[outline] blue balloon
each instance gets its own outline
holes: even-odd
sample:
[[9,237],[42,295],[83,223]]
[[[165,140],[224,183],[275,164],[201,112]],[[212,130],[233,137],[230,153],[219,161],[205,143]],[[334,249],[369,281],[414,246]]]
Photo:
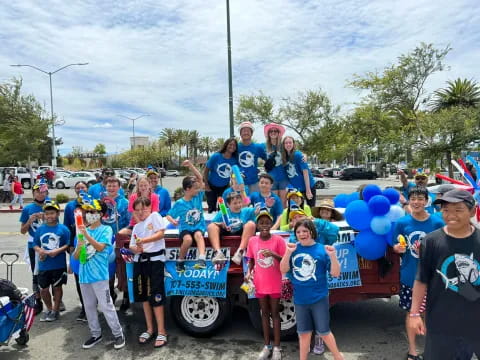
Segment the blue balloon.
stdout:
[[358,254],[367,260],[376,260],[384,256],[387,248],[387,242],[385,236],[379,235],[367,230],[361,232],[356,236],[355,241],[355,247]]
[[392,225],[391,221],[385,216],[374,216],[372,220],[370,225],[371,229],[375,234],[380,235],[384,235],[390,232]]
[[354,192],[348,195],[348,203],[352,202],[356,200],[359,200],[360,199],[359,194],[359,192]]
[[391,205],[397,204],[400,198],[400,194],[399,191],[393,188],[388,188],[384,190],[383,189],[382,195],[388,198],[390,202]]
[[386,215],[388,219],[392,222],[395,222],[402,217],[405,216],[405,212],[401,206],[397,205],[391,205],[390,208],[389,212]]
[[365,230],[370,228],[370,223],[372,219],[373,215],[370,213],[368,205],[362,200],[356,200],[347,205],[344,215],[347,222],[353,229],[358,230]]
[[385,196],[381,195],[374,195],[368,202],[368,206],[370,210],[371,213],[376,216],[380,216],[384,215],[388,213],[390,209],[390,202]]
[[333,199],[334,201],[334,203],[335,207],[344,208],[347,206],[348,200],[348,195],[346,194],[339,194]]
[[374,196],[383,194],[382,193],[382,191],[380,187],[374,184],[369,184],[363,189],[362,193],[363,199],[367,202]]

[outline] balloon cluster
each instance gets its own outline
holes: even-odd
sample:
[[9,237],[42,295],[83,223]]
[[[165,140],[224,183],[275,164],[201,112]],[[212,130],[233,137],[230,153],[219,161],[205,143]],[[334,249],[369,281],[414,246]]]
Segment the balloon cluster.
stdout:
[[336,197],[335,206],[345,205],[346,209],[344,215],[347,222],[352,228],[359,231],[355,239],[355,247],[359,255],[368,260],[375,260],[384,256],[388,244],[392,245],[392,232],[394,228],[394,223],[406,213],[398,203],[400,195],[398,191],[392,188],[389,188],[382,191],[379,186],[373,184],[369,184],[362,190],[363,200],[360,200],[357,193],[357,199],[345,202],[345,198],[340,195],[344,195],[349,199],[355,197],[351,195],[341,194]]

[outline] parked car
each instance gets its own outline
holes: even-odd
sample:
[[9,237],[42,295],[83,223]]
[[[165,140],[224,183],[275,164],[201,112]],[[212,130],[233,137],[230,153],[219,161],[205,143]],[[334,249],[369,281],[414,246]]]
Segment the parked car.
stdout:
[[162,178],[166,176],[166,171],[163,167],[159,167],[158,170],[159,173]]
[[315,189],[322,189],[329,188],[330,186],[330,184],[328,180],[322,177],[318,177],[314,176],[314,181],[315,181],[314,185]]
[[3,180],[4,174],[12,174],[13,176],[17,176],[22,185],[23,189],[30,189],[32,186],[32,179],[34,183],[37,175],[35,172],[30,173],[28,169],[24,167],[0,167],[0,180],[3,185],[4,178]]
[[177,170],[166,170],[166,176],[172,176],[176,177],[180,175],[179,171]]
[[364,168],[356,167],[351,167],[353,168],[349,168],[343,169],[340,173],[340,177],[339,175],[340,180],[366,179],[368,179],[372,180],[377,178],[377,173],[373,171],[368,170]]
[[324,169],[320,169],[312,168],[311,171],[312,175],[315,177],[323,178],[324,177],[323,172]]
[[83,171],[73,172],[72,174],[60,177],[55,180],[54,184],[57,189],[69,188],[74,187],[75,183],[79,181],[84,181],[90,186],[96,183],[96,178],[94,174],[89,172]]
[[339,168],[326,168],[328,169],[324,169],[323,174],[324,176],[331,177],[339,177],[339,176],[341,169]]

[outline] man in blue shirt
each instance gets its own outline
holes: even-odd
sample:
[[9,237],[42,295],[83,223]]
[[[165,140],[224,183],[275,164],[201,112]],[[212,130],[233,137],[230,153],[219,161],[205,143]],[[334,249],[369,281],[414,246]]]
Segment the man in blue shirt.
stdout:
[[250,192],[259,191],[258,184],[258,157],[266,161],[267,156],[264,144],[253,143],[252,139],[254,128],[250,121],[240,123],[239,130],[241,141],[238,145],[238,159],[239,165],[245,176],[245,183],[249,188]]
[[401,189],[402,193],[407,200],[408,198],[409,192],[412,188],[417,187],[422,187],[427,189],[428,194],[428,198],[427,202],[425,206],[427,212],[431,214],[435,213],[435,209],[433,205],[433,201],[435,200],[435,195],[429,192],[427,188],[428,182],[428,176],[422,169],[418,169],[416,173],[414,178],[415,182],[409,182],[405,173],[403,170],[399,170],[398,173],[400,176],[400,180],[402,184],[402,188]]
[[[114,171],[111,169],[103,169],[102,172],[102,177],[101,175],[102,182],[97,183],[93,185],[89,188],[88,193],[90,195],[95,199],[100,200],[105,196],[107,191],[106,188],[106,184],[109,177],[114,177],[115,175]],[[125,197],[125,195],[124,190],[120,187],[119,191],[119,195]]]
[[[47,310],[39,320],[49,322],[57,320],[59,316],[60,303],[62,300],[63,292],[62,285],[66,284],[67,278],[66,252],[70,242],[70,233],[69,229],[58,221],[60,210],[59,205],[53,201],[49,201],[43,206],[45,221],[36,231],[34,237],[34,250],[39,254],[38,271],[38,283],[41,290],[42,299],[45,303]],[[52,300],[49,287],[53,287],[54,303],[52,307]]]
[[147,172],[147,177],[151,186],[153,192],[158,195],[159,199],[159,212],[162,217],[166,216],[171,207],[171,198],[168,190],[164,188],[158,184],[159,178],[158,173],[152,169]]

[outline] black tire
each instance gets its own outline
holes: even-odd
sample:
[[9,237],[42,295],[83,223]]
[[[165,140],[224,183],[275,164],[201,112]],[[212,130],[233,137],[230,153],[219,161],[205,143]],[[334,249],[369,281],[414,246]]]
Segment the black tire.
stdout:
[[15,339],[16,343],[19,345],[23,346],[27,344],[29,340],[29,334],[24,330],[26,329],[22,329],[18,338]]
[[61,181],[60,181],[56,183],[55,186],[56,189],[63,189],[65,188],[65,184]]
[[315,183],[315,188],[318,189],[323,189],[325,188],[325,184],[320,180]]
[[29,189],[31,188],[31,184],[30,180],[23,180],[21,183],[23,188],[25,189]]
[[[280,301],[281,334],[281,340],[289,340],[293,339],[297,336],[296,325],[296,321],[294,309],[293,299],[287,301],[282,299]],[[248,307],[249,317],[252,324],[255,329],[260,333],[262,333],[261,313],[259,304],[258,299],[248,299]],[[271,331],[273,331],[272,324],[271,325]]]
[[208,337],[217,331],[223,325],[230,315],[230,303],[228,299],[209,297],[183,296],[173,296],[170,301],[170,308],[174,319],[178,326],[187,333],[195,337]]

